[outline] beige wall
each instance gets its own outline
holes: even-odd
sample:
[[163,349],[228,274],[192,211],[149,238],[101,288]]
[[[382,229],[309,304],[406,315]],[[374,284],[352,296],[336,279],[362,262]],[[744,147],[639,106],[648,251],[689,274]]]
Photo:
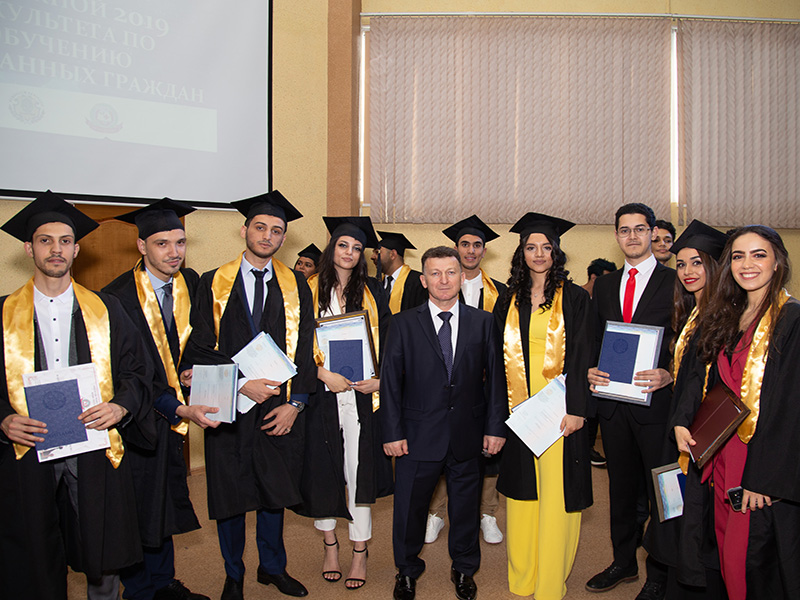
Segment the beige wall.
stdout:
[[[287,243],[277,256],[289,265],[293,264],[297,251],[312,241],[321,246],[327,241],[320,216],[331,208],[328,190],[329,166],[337,159],[336,140],[329,139],[328,109],[329,71],[340,72],[328,64],[340,59],[329,55],[329,24],[328,3],[318,0],[274,0],[273,112],[273,155],[274,183],[307,217],[289,227]],[[589,12],[698,14],[780,18],[800,18],[800,2],[789,0],[752,2],[748,0],[727,1],[585,0],[561,1],[543,0],[362,0],[361,12],[440,12],[444,11],[509,12]],[[189,243],[188,263],[201,273],[230,259],[244,247],[238,233],[243,218],[231,212],[201,210],[186,217]],[[586,267],[591,260],[601,256],[621,263],[620,254],[614,242],[612,228],[581,226],[564,235],[563,245],[570,258],[568,266],[577,282],[584,283]],[[0,238],[0,252],[5,258],[0,293],[7,294],[23,284],[31,274],[30,265],[19,242],[3,234]],[[507,233],[509,224],[494,226],[504,236],[490,245],[485,265],[494,278],[506,280],[509,261],[518,237]],[[402,228],[420,249],[448,242],[440,232],[444,225],[414,225]],[[800,231],[781,231],[796,265],[800,265]],[[201,437],[195,429],[192,438],[192,467],[203,465]],[[21,207],[18,201],[0,200],[0,222],[4,222]],[[417,267],[421,251],[408,253],[408,262]],[[357,0],[329,0],[333,2],[349,2],[357,8]],[[792,288],[796,294],[800,289],[796,284]]]

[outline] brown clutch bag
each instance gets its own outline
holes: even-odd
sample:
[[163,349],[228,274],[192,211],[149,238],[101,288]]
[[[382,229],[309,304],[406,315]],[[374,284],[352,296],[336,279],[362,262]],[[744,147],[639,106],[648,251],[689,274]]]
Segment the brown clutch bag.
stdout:
[[751,411],[724,383],[718,382],[706,395],[689,428],[696,445],[690,447],[691,456],[698,468],[702,469],[718,450],[732,435]]

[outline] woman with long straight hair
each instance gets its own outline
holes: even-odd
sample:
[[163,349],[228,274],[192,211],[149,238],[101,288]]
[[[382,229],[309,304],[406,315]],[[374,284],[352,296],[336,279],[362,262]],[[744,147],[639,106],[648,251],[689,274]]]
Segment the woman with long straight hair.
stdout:
[[[383,452],[378,419],[375,413],[379,406],[378,390],[380,381],[377,377],[354,381],[325,367],[324,357],[317,352],[318,378],[316,391],[310,398],[306,423],[305,461],[301,487],[304,502],[300,513],[315,518],[315,527],[323,533],[324,547],[323,578],[330,582],[338,582],[342,577],[338,555],[339,544],[335,532],[337,517],[349,520],[349,536],[353,544],[353,559],[345,585],[348,589],[358,589],[366,583],[367,542],[372,535],[371,506],[380,497],[392,493],[391,463]],[[314,299],[315,317],[325,317],[365,310],[369,317],[372,341],[379,355],[390,314],[380,283],[368,276],[364,249],[379,244],[369,217],[323,217],[332,237],[320,259],[317,273],[308,280]]]
[[[673,429],[679,451],[688,451],[695,443],[688,429],[693,412],[685,407],[693,402],[696,408],[704,395],[721,381],[749,407],[751,413],[705,468],[702,479],[713,485],[713,518],[722,574],[730,600],[769,598],[776,599],[800,598],[800,463],[797,459],[796,440],[800,427],[800,304],[784,290],[791,274],[788,254],[780,236],[770,227],[751,225],[736,230],[729,239],[723,252],[716,290],[698,321],[698,365],[685,393],[681,393],[679,411],[688,416]],[[739,512],[730,505],[728,491],[742,489],[742,507]]]
[[[710,501],[707,489],[700,482],[700,474],[690,463],[688,455],[679,455],[673,438],[665,439],[664,465],[678,461],[687,478],[684,490],[684,516],[666,521],[649,530],[643,544],[649,554],[668,567],[668,577],[665,596],[667,600],[712,600],[724,595],[713,531],[703,519],[709,508]],[[695,219],[676,240],[670,250],[676,257],[676,276],[673,299],[672,328],[676,333],[673,343],[673,396],[676,405],[697,365],[697,323],[713,296],[719,269],[719,263],[727,238],[725,234]],[[689,418],[673,409],[672,422]],[[697,408],[691,407],[692,415]]]
[[585,375],[593,360],[595,326],[588,293],[568,279],[566,256],[560,247],[560,236],[574,225],[570,222],[538,213],[527,213],[510,231],[520,234],[520,242],[513,256],[507,293],[496,304],[494,312],[497,325],[502,334],[509,403],[511,410],[560,375],[566,374],[566,414],[561,423],[562,437],[538,457],[509,429],[496,489],[507,497],[507,542],[509,587],[512,593],[523,596],[534,595],[539,600],[560,600],[566,593],[566,581],[573,564],[579,538],[581,511],[592,504],[588,436],[581,430],[584,424],[589,396]]

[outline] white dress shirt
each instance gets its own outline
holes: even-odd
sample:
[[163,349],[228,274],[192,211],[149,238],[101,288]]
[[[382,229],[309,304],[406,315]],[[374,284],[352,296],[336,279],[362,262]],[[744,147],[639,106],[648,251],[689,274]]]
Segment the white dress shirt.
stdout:
[[[255,267],[247,261],[243,254],[241,265],[241,272],[246,295],[249,309],[252,315],[253,309],[254,298],[255,276],[251,271]],[[266,304],[268,289],[267,283],[272,279],[273,272],[272,265],[272,259],[270,258],[264,269],[266,273],[263,280],[264,290],[264,300]]]
[[52,298],[45,295],[34,286],[34,307],[41,336],[48,369],[65,368],[69,366],[69,344],[72,322],[72,314],[74,303],[74,293],[72,283],[60,296]]
[[461,291],[463,295],[465,304],[474,308],[480,308],[479,303],[482,289],[483,289],[482,275],[479,271],[479,275],[471,279],[465,279],[464,283],[462,284]]
[[448,311],[444,311],[437,306],[429,299],[428,304],[432,319],[435,331],[438,335],[439,330],[444,322],[438,315],[443,312],[449,312],[453,315],[450,320],[451,330],[451,342],[453,354],[453,360],[455,364],[458,331],[459,315],[459,302],[457,301]]
[[633,308],[631,315],[635,314],[640,299],[658,262],[655,257],[652,253],[649,257],[635,267],[630,265],[627,261],[624,264],[624,268],[620,285],[619,297],[620,301],[620,307],[624,307],[624,297],[630,269],[636,268],[638,272],[635,276],[635,286],[633,302]]
[[[392,278],[390,285],[387,291],[391,293],[398,278],[403,265],[400,266],[397,270],[390,274],[385,274],[385,278],[391,276]],[[385,285],[386,279],[384,279],[384,287]]]

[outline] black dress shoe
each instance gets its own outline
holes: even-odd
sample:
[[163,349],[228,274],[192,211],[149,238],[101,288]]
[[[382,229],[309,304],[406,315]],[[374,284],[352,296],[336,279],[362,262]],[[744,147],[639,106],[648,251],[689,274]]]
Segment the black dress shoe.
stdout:
[[664,584],[648,579],[645,583],[640,593],[636,596],[636,600],[664,600],[666,592],[666,587]]
[[409,576],[397,574],[396,577],[396,582],[394,587],[393,598],[395,600],[414,600],[415,596],[415,588],[416,580]]
[[288,575],[285,570],[279,574],[269,574],[259,565],[257,572],[257,581],[265,585],[274,584],[280,592],[286,595],[296,597],[303,597],[308,595],[308,591],[300,582]]
[[244,600],[243,593],[243,586],[242,582],[236,580],[227,575],[221,597],[221,600]]
[[193,593],[178,580],[173,580],[170,584],[157,590],[153,596],[153,600],[211,600],[208,596]]
[[459,600],[475,600],[477,593],[477,587],[472,576],[460,572],[453,568],[451,571],[451,581],[454,583],[456,596]]
[[637,565],[627,569],[622,568],[612,564],[612,565],[600,573],[591,578],[584,587],[588,592],[604,592],[612,589],[622,582],[634,581],[638,579]]

